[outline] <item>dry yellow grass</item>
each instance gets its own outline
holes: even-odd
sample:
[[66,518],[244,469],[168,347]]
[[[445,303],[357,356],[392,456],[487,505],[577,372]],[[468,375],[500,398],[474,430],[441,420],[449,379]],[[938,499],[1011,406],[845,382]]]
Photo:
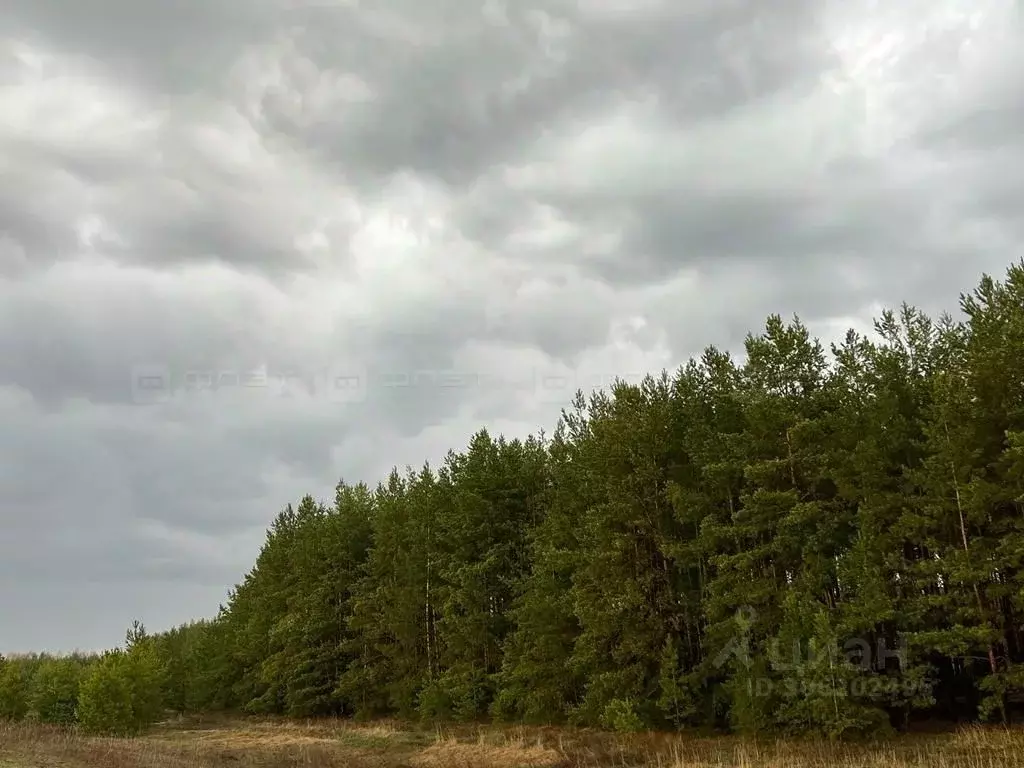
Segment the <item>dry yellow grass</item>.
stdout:
[[1016,768],[1024,765],[1024,729],[970,728],[942,734],[905,736],[875,745],[846,745],[817,741],[753,741],[730,737],[707,738],[683,735],[652,734],[623,736],[577,729],[465,726],[435,731],[391,722],[365,724],[325,720],[303,722],[221,719],[167,724],[142,738],[121,740],[86,737],[71,731],[26,724],[0,724],[0,768],[242,768],[300,766],[319,768],[584,768],[647,766],[666,768]]

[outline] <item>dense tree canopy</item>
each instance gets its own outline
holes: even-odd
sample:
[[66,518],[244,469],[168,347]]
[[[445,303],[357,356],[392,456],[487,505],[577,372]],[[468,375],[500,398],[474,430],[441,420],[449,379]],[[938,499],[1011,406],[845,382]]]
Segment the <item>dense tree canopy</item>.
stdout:
[[340,483],[332,505],[307,497],[275,518],[258,559],[215,618],[152,636],[136,625],[124,648],[97,659],[20,658],[0,661],[0,716],[83,723],[97,730],[137,732],[166,709],[187,712],[225,709],[300,716],[341,715],[571,722],[619,729],[709,727],[848,735],[904,725],[916,717],[1006,720],[1024,700],[1024,263],[998,281],[987,277],[961,301],[963,317],[931,319],[909,306],[882,314],[871,339],[853,332],[827,351],[799,321],[772,316],[737,358],[713,347],[675,372],[574,399],[550,436],[510,441],[483,430],[436,468],[396,470],[377,488]]

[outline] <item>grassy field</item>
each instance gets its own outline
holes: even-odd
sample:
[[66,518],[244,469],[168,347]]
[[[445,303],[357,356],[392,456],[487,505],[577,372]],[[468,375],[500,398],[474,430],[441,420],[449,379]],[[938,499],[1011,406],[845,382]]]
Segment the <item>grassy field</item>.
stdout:
[[227,766],[276,768],[288,766],[371,768],[524,768],[657,766],[661,768],[898,768],[913,766],[933,768],[1013,768],[1024,764],[1024,730],[971,728],[943,734],[906,736],[872,746],[841,745],[809,741],[751,741],[728,737],[704,738],[658,734],[627,736],[570,729],[536,728],[460,727],[435,731],[386,722],[367,724],[329,721],[304,723],[260,720],[223,720],[166,724],[143,738],[127,740],[88,738],[69,731],[30,725],[0,724],[0,768],[223,768]]

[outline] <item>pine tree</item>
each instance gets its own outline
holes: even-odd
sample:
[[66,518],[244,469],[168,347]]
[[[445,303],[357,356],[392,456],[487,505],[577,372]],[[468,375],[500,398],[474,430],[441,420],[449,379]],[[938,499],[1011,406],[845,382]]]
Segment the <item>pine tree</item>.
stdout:
[[484,715],[543,723],[567,720],[625,731],[649,727],[725,726],[751,732],[819,733],[838,738],[907,726],[915,716],[1009,720],[1024,690],[1024,263],[1011,267],[1003,282],[986,277],[960,302],[964,320],[931,319],[909,305],[881,314],[872,339],[851,331],[828,355],[800,321],[769,317],[761,333],[747,337],[743,364],[713,348],[669,374],[575,398],[550,439],[507,440],[480,430],[463,453],[451,452],[439,469],[395,471],[376,490],[339,483],[333,507],[306,497],[277,516],[256,561],[215,618],[150,637],[140,622],[127,632],[125,648],[97,660],[32,657],[0,660],[0,717],[71,721],[108,733],[138,733],[171,708],[176,711],[240,710],[297,716],[346,715],[476,719]]
[[505,642],[502,670],[498,678],[498,692],[493,711],[497,717],[539,723],[564,721],[579,702],[584,678],[568,664],[580,630],[571,594],[573,577],[580,565],[578,527],[595,501],[592,469],[587,466],[587,441],[590,434],[586,400],[578,391],[571,412],[564,411],[549,445],[549,471],[550,481],[546,513],[529,533],[530,568],[508,613],[515,628]]
[[354,631],[357,657],[344,676],[341,688],[363,697],[360,712],[367,715],[394,712],[406,717],[414,715],[421,690],[433,677],[436,670],[436,618],[437,498],[436,477],[428,465],[416,473],[409,468],[403,478],[396,469],[376,491],[376,513],[373,520],[373,545],[352,599],[351,625]]
[[436,625],[438,674],[421,692],[419,711],[428,717],[451,716],[469,720],[486,713],[494,699],[506,636],[512,630],[508,610],[529,569],[528,532],[538,522],[547,485],[544,443],[532,437],[526,441],[494,439],[484,430],[474,436],[465,454],[450,453],[439,474],[438,491],[442,511],[437,520],[439,549],[437,560],[437,618]]
[[93,665],[81,683],[78,720],[81,726],[88,732],[123,736],[135,734],[138,720],[134,717],[132,684],[127,668],[124,651],[114,650],[104,655],[100,661]]
[[25,718],[29,710],[30,679],[27,667],[20,659],[9,659],[0,657],[0,712],[0,718],[17,721]]
[[29,687],[28,708],[41,722],[60,725],[75,725],[79,694],[79,688],[84,666],[81,660],[74,657],[44,658],[34,672]]

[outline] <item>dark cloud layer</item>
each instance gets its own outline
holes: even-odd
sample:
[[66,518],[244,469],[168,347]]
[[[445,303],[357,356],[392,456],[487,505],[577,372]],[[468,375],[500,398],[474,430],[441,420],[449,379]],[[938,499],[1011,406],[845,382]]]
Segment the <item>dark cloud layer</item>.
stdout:
[[337,479],[377,481],[393,465],[438,459],[482,424],[513,435],[548,428],[575,390],[676,366],[710,342],[735,349],[769,312],[798,313],[827,339],[906,298],[933,312],[955,308],[958,292],[1020,256],[1024,165],[1021,16],[1013,0],[877,3],[628,0],[396,3],[290,0],[157,2],[9,0],[0,16],[0,603],[0,651],[116,644],[134,616],[159,627],[211,612],[253,560],[266,525],[281,506],[308,491],[328,499]]

